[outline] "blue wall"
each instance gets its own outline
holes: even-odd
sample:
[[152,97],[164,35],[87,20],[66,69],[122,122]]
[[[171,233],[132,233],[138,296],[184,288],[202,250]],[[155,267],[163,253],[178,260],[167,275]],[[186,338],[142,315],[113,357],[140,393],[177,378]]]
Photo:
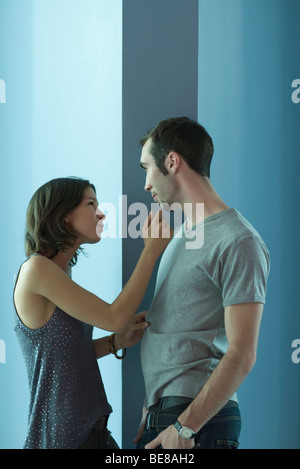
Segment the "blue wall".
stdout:
[[[152,198],[144,191],[145,175],[139,164],[141,149],[137,143],[144,133],[161,119],[178,115],[187,115],[197,119],[197,99],[198,7],[198,0],[151,0],[151,3],[138,0],[125,0],[123,4],[123,192],[128,195],[128,202],[142,202],[150,208]],[[123,365],[123,448],[134,448],[132,441],[135,436],[139,426],[145,394],[140,362],[139,344],[127,352]],[[123,240],[123,285],[127,281],[137,261],[142,243],[128,238]],[[153,294],[155,282],[155,272],[140,310],[149,308]]]
[[[122,187],[122,3],[118,0],[88,0],[84,2],[75,0],[15,0],[11,2],[0,0],[0,78],[6,82],[6,104],[0,104],[0,120],[1,208],[2,220],[0,237],[2,249],[1,266],[1,296],[0,339],[6,344],[6,363],[0,363],[0,448],[21,448],[25,439],[29,401],[28,388],[24,362],[14,335],[12,317],[12,295],[13,277],[24,257],[23,243],[26,209],[31,196],[40,185],[54,177],[76,176],[90,179],[96,186],[99,203],[109,202],[117,206]],[[122,288],[121,249],[121,239],[102,239],[98,246],[86,246],[87,257],[81,256],[73,274],[73,279],[108,302],[113,301]],[[109,426],[120,445],[122,441],[121,432],[121,364],[110,355],[99,361],[109,400],[114,410]],[[95,337],[102,335],[102,331],[95,331]]]
[[[300,107],[291,101],[291,81],[300,77],[299,48],[300,2],[291,0],[199,0],[199,25],[194,23],[195,7],[193,3],[160,1],[160,14],[157,13],[158,2],[151,3],[152,7],[146,14],[146,6],[135,0],[124,2],[123,23],[123,127],[124,189],[133,199],[144,200],[140,192],[143,181],[134,163],[140,154],[134,143],[143,131],[162,118],[186,113],[194,118],[193,100],[197,99],[199,120],[212,135],[215,145],[215,154],[212,166],[212,181],[223,200],[243,213],[261,233],[269,248],[272,259],[271,273],[258,350],[258,359],[255,367],[239,391],[243,422],[240,448],[300,448],[300,404],[298,396],[300,387],[300,365],[292,362],[292,341],[300,336],[300,326],[297,267],[299,260],[299,217],[299,160],[300,152],[299,125]],[[130,446],[140,419],[140,409],[144,394],[137,352],[132,350],[123,366],[123,438],[126,448]],[[136,255],[129,239],[123,246],[123,277],[125,282]],[[193,41],[196,26],[198,33],[198,91],[185,81],[195,77],[195,47]],[[153,291],[151,286],[144,303],[145,309],[149,306]]]
[[291,0],[243,0],[216,1],[199,0],[199,121],[203,123],[213,136],[216,148],[212,170],[212,181],[221,196],[228,204],[237,208],[250,220],[263,236],[269,248],[272,260],[267,299],[261,330],[257,364],[239,392],[243,419],[242,448],[300,448],[300,364],[294,364],[291,359],[293,340],[300,337],[300,313],[298,264],[300,257],[299,243],[300,225],[299,217],[300,131],[300,104],[293,104],[291,82],[300,76],[300,56],[299,51],[300,29],[300,2]]
[[1,264],[1,298],[0,337],[6,344],[6,363],[0,365],[0,448],[20,448],[24,442],[27,420],[28,397],[27,382],[24,367],[24,362],[18,348],[12,328],[12,287],[15,271],[18,263],[23,256],[24,212],[26,208],[26,200],[29,200],[32,184],[31,159],[32,141],[32,2],[28,1],[25,8],[24,2],[18,1],[13,4],[0,0],[0,78],[6,82],[6,104],[0,104],[0,124],[1,210],[2,218],[0,234],[0,242],[2,247]]
[[[27,381],[23,362],[12,328],[12,280],[19,263],[24,259],[23,238],[26,206],[34,190],[49,178],[73,174],[89,178],[97,185],[100,202],[109,202],[117,206],[120,193],[128,194],[128,204],[135,201],[150,203],[148,195],[143,193],[144,175],[138,166],[139,149],[136,143],[141,134],[160,119],[174,115],[186,114],[198,119],[210,131],[215,143],[215,154],[212,167],[212,182],[224,200],[241,211],[263,235],[271,253],[272,261],[268,292],[260,337],[257,363],[239,393],[243,417],[242,448],[300,448],[300,365],[292,362],[292,340],[300,338],[300,302],[297,293],[298,284],[299,243],[300,105],[291,101],[291,82],[300,77],[300,4],[299,0],[152,0],[151,4],[137,0],[87,0],[26,0],[0,1],[0,78],[6,83],[6,104],[0,103],[1,239],[1,279],[0,352],[6,345],[6,363],[0,363],[0,448],[19,448],[23,444],[26,428],[28,400]],[[144,391],[139,362],[139,349],[129,350],[123,365],[123,383],[119,364],[112,356],[101,363],[106,387],[115,411],[112,423],[113,433],[121,444],[121,416],[123,412],[123,447],[130,447],[139,423]],[[141,246],[131,240],[107,239],[104,250],[102,245],[88,249],[89,258],[82,257],[74,274],[75,279],[108,301],[112,300],[131,272]],[[153,290],[153,281],[142,307],[148,308]],[[123,384],[123,410],[120,405]]]

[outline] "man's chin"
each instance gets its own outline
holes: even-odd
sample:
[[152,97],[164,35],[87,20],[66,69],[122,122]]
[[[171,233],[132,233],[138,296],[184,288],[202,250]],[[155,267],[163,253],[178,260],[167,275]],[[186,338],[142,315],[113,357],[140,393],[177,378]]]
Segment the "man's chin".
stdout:
[[165,211],[170,212],[171,210],[171,209],[168,203],[166,202],[159,202],[160,208]]

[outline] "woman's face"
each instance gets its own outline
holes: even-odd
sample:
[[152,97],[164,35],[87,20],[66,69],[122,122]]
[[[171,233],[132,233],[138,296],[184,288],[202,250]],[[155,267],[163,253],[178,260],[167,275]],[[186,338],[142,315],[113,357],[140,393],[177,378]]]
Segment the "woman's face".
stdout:
[[98,208],[98,202],[94,190],[90,187],[85,189],[81,203],[66,217],[65,221],[67,229],[73,234],[75,234],[78,238],[77,242],[78,246],[82,244],[93,244],[99,242],[101,238],[101,234],[103,230],[103,221],[105,216]]

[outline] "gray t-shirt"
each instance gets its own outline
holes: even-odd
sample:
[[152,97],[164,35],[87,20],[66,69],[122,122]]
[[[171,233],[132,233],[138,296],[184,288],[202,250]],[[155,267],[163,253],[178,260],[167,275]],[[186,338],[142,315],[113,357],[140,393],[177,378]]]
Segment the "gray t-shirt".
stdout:
[[[199,249],[187,249],[187,243],[190,239],[191,230],[187,231],[182,227],[169,244],[162,257],[158,272],[154,298],[147,316],[151,326],[145,331],[141,347],[141,358],[146,390],[146,407],[153,405],[160,398],[166,396],[181,396],[195,398],[228,348],[224,324],[224,307],[235,304],[251,302],[265,303],[266,289],[270,263],[269,253],[261,237],[248,221],[236,209],[228,209],[206,219],[194,228],[195,235],[204,233],[204,243]],[[238,400],[235,393],[232,400]]]

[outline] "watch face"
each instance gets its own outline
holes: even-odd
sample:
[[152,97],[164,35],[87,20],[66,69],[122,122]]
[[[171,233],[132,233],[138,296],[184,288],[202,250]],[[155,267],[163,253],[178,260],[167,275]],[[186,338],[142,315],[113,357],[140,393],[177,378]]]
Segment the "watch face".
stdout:
[[186,427],[182,427],[181,431],[180,432],[180,433],[182,437],[182,438],[187,439],[191,439],[193,435],[193,431],[190,428]]

